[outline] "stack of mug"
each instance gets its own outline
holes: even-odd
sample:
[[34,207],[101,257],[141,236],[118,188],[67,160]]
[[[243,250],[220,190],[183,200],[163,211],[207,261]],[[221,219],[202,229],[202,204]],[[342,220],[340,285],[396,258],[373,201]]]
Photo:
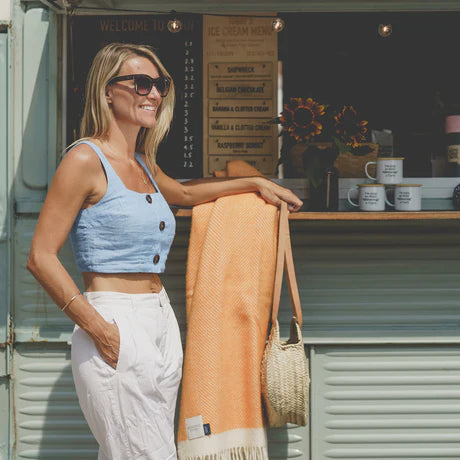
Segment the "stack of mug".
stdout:
[[[365,166],[365,172],[368,178],[376,182],[359,184],[348,191],[348,200],[352,206],[357,207],[363,211],[384,211],[386,203],[397,211],[421,211],[421,184],[410,184],[402,183],[403,177],[403,162],[404,158],[390,157],[382,157],[373,162],[368,162]],[[358,187],[358,204],[351,199],[350,193]],[[371,176],[368,171],[368,167],[373,164],[376,164],[376,177]],[[387,192],[389,188],[394,190],[394,203],[388,200]]]

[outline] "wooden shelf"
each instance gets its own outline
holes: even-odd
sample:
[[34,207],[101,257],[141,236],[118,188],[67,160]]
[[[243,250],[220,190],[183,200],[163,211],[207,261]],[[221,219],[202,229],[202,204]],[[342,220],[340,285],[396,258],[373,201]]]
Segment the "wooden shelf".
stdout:
[[305,212],[293,213],[289,215],[289,220],[339,221],[398,221],[415,220],[445,220],[460,219],[460,211],[422,211],[420,212]]
[[[290,220],[330,221],[408,221],[431,220],[460,220],[460,211],[423,211],[419,212],[304,212],[292,213],[288,216]],[[191,217],[192,209],[180,209],[173,210],[176,217]]]

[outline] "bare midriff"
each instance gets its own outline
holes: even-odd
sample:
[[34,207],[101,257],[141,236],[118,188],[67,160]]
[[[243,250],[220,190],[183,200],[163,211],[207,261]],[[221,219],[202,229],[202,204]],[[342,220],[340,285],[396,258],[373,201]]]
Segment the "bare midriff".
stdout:
[[85,290],[88,292],[101,291],[107,291],[122,292],[131,294],[146,293],[157,293],[161,291],[162,285],[159,275],[152,273],[105,273],[83,272],[82,274],[85,286]]

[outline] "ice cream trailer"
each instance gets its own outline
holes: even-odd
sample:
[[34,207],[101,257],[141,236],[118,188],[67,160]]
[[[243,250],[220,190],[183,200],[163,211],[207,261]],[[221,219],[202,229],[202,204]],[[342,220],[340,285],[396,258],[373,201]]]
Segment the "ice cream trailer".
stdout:
[[[232,143],[214,142],[216,125],[206,121],[211,106],[203,89],[212,80],[202,54],[213,31],[206,26],[225,17],[238,18],[225,32],[228,48],[238,39],[238,24],[252,18],[282,17],[288,28],[309,29],[317,19],[341,27],[345,21],[364,18],[377,26],[387,17],[395,19],[393,34],[398,34],[397,24],[419,18],[460,22],[460,3],[456,0],[323,0],[180,1],[136,0],[0,0],[0,459],[97,459],[97,445],[81,413],[73,383],[70,362],[72,324],[25,269],[34,229],[49,185],[66,146],[76,139],[86,76],[93,55],[105,43],[118,40],[143,42],[154,46],[175,77],[178,96],[174,126],[166,148],[159,153],[164,169],[179,179],[201,177],[229,155],[217,149],[233,148]],[[458,178],[423,178],[426,203],[441,212],[407,219],[317,217],[300,213],[291,226],[298,280],[304,314],[303,334],[311,373],[310,422],[306,427],[291,425],[268,430],[269,459],[329,460],[334,459],[363,460],[445,460],[460,459],[460,220],[449,200]],[[163,280],[179,320],[184,346],[186,334],[185,301],[185,271],[191,214],[179,212],[176,237]],[[286,43],[280,34],[269,55],[276,64],[269,99],[275,116],[282,100],[280,75],[288,82],[299,61],[308,62],[310,50],[328,42],[328,35],[316,34],[316,41]],[[278,156],[278,142],[262,152],[252,151],[241,154],[263,168]],[[59,258],[83,290],[68,242]],[[279,179],[302,195],[306,179]],[[170,33],[167,22],[178,17],[184,26],[180,33]],[[341,202],[356,179],[340,179]],[[281,315],[281,330],[286,336],[291,313],[287,307]],[[398,74],[397,62],[381,62],[382,68]],[[451,47],[452,60],[456,60],[458,43],[445,41],[444,47]],[[406,59],[415,59],[418,36],[413,36],[413,47]],[[227,47],[216,57],[225,63]],[[311,61],[310,72],[318,72]],[[363,61],[373,58],[363,53]]]

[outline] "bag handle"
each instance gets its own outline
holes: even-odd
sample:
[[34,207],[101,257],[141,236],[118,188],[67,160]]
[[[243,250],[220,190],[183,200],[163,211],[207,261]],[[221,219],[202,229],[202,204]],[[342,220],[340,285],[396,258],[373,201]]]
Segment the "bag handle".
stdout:
[[302,325],[302,313],[294,265],[293,259],[288,217],[287,203],[282,200],[279,215],[278,248],[273,297],[272,318],[273,325],[277,320],[279,309],[283,276],[284,268],[286,269],[287,279],[293,315],[297,320],[300,326]]

